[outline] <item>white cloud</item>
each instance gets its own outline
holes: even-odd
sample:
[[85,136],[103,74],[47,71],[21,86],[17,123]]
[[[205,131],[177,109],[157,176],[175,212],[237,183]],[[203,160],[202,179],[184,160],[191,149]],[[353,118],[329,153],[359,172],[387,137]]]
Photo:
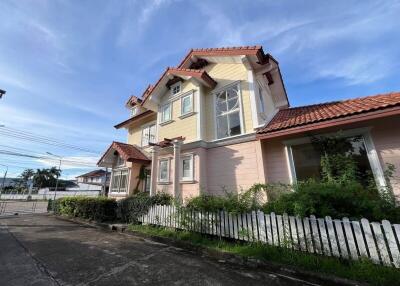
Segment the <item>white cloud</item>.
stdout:
[[[147,0],[149,1],[137,2],[128,2],[125,7],[125,11],[123,11],[121,26],[117,40],[117,46],[127,46],[131,44],[135,41],[142,35],[156,13],[161,9],[180,0]],[[142,6],[138,3],[144,3],[144,6]]]
[[340,78],[345,80],[346,84],[350,85],[365,84],[371,83],[380,80],[390,73],[393,68],[393,65],[380,55],[367,55],[363,54],[353,55],[346,58],[337,58],[334,62],[330,61],[329,63],[313,63],[317,66],[315,70],[316,72],[315,77],[328,78]]

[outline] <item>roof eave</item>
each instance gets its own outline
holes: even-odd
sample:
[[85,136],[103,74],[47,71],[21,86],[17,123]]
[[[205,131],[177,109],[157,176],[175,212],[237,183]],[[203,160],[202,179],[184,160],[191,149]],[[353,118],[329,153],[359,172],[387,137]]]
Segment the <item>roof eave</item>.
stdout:
[[114,126],[115,129],[119,129],[124,127],[128,125],[137,120],[142,119],[153,114],[153,111],[149,110],[147,110],[137,115],[122,122]]
[[337,127],[369,120],[382,118],[391,116],[400,115],[400,106],[396,106],[394,107],[388,108],[347,116],[334,119],[325,120],[313,123],[306,124],[290,128],[267,132],[265,133],[258,133],[255,137],[259,140],[275,138],[307,132],[328,128],[333,127]]

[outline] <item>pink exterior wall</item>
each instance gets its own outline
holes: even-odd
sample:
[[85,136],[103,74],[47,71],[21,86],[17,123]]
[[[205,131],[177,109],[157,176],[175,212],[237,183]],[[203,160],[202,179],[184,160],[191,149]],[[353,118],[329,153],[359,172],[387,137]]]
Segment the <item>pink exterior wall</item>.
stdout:
[[[193,182],[180,182],[181,190],[181,194],[184,202],[188,200],[188,199],[194,197],[199,196],[202,189],[202,182],[206,179],[202,172],[202,166],[201,161],[206,159],[206,152],[204,148],[195,148],[197,149],[185,150],[181,152],[181,156],[184,156],[186,154],[193,154],[193,160],[194,178]],[[170,181],[168,184],[158,183],[157,186],[157,192],[164,192],[169,194],[174,195],[173,184],[172,185],[175,170],[173,168],[174,162],[173,153],[165,155],[160,155],[158,159],[170,158]]]
[[[370,133],[383,171],[386,167],[386,163],[390,163],[396,166],[396,172],[391,182],[396,195],[400,197],[400,132],[398,129],[400,126],[400,116],[379,120],[375,120],[346,126],[341,128],[342,130],[366,127],[372,128]],[[290,183],[290,173],[287,160],[285,147],[282,141],[289,139],[301,138],[307,136],[307,134],[300,134],[296,137],[271,139],[262,140],[262,147],[265,170],[266,181],[270,183],[276,183],[280,182],[285,183]],[[331,129],[322,130],[318,132],[314,132],[315,134],[327,132],[334,132],[340,130],[337,128],[329,128]]]
[[228,191],[239,192],[242,190],[246,190],[256,183],[261,183],[265,182],[260,141],[253,141],[248,142],[207,149],[207,160],[206,164],[207,168],[207,192],[213,194],[224,194],[224,188]]
[[374,126],[371,131],[371,136],[376,150],[381,163],[382,168],[385,169],[387,163],[393,164],[396,168],[396,172],[391,182],[395,195],[400,196],[400,129],[400,116],[399,116],[377,122]]
[[271,183],[290,183],[290,176],[288,164],[285,147],[281,140],[272,139],[270,140],[265,140],[261,141],[265,170],[266,182]]

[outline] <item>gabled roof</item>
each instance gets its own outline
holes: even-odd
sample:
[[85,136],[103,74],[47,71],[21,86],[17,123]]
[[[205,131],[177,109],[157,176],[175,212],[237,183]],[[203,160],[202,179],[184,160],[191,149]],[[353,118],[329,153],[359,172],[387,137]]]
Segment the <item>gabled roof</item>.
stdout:
[[[82,177],[100,177],[105,175],[106,171],[101,169],[97,169],[99,170],[95,170],[81,175],[77,176],[77,178]],[[107,172],[108,174],[111,172]]]
[[231,56],[250,55],[258,56],[257,57],[260,63],[264,62],[270,58],[276,62],[276,60],[272,58],[269,54],[265,54],[262,48],[259,44],[255,46],[249,46],[233,47],[211,48],[191,49],[179,65],[179,68],[185,67],[185,65],[192,57],[197,56]]
[[128,107],[131,107],[136,105],[140,105],[142,103],[142,99],[137,97],[137,96],[132,95],[128,100],[126,103],[127,108]]
[[97,164],[99,165],[108,152],[112,150],[112,149],[118,152],[119,155],[125,160],[129,162],[148,163],[152,162],[151,161],[140,149],[133,145],[124,143],[118,142],[113,141],[109,148],[107,150],[100,159]]
[[[307,130],[318,129],[338,125],[345,122],[340,119],[347,119],[346,124],[363,120],[393,115],[394,114],[400,114],[400,92],[383,94],[353,99],[318,104],[291,108],[280,110],[268,124],[257,131],[258,138],[276,137],[295,133],[296,131],[304,132],[304,129],[298,129],[301,127],[309,127]],[[329,123],[329,126],[327,124],[321,125],[316,125],[320,123]]]
[[168,67],[160,77],[156,83],[143,98],[142,106],[144,104],[153,91],[157,88],[158,88],[165,76],[170,75],[178,76],[194,77],[207,86],[213,88],[216,86],[217,82],[209,76],[207,72],[203,70],[188,69],[180,68],[174,68]]
[[155,112],[151,110],[146,110],[120,123],[115,125],[114,128],[119,129],[126,126],[135,121],[145,117],[149,115],[154,114]]

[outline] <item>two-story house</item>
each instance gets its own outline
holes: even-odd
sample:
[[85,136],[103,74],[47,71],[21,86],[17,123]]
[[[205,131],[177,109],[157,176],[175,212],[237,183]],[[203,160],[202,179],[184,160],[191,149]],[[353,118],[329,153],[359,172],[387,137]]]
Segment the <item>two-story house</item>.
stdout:
[[255,183],[274,182],[291,183],[314,175],[318,171],[319,155],[312,149],[308,135],[313,134],[322,134],[344,129],[346,136],[362,135],[364,140],[358,147],[366,157],[359,161],[363,168],[372,171],[378,184],[384,184],[383,169],[385,163],[394,163],[400,170],[400,135],[389,131],[394,126],[400,127],[400,94],[396,93],[358,99],[302,107],[290,108],[278,63],[271,55],[264,53],[261,46],[191,50],[177,67],[166,69],[154,85],[149,85],[140,98],[132,96],[126,104],[132,114],[130,118],[116,125],[116,129],[125,128],[128,132],[128,143],[113,142],[97,165],[112,168],[109,197],[124,197],[136,191],[147,191],[151,194],[162,191],[183,199],[196,196],[202,193],[221,194],[225,191],[236,192],[248,188]]

